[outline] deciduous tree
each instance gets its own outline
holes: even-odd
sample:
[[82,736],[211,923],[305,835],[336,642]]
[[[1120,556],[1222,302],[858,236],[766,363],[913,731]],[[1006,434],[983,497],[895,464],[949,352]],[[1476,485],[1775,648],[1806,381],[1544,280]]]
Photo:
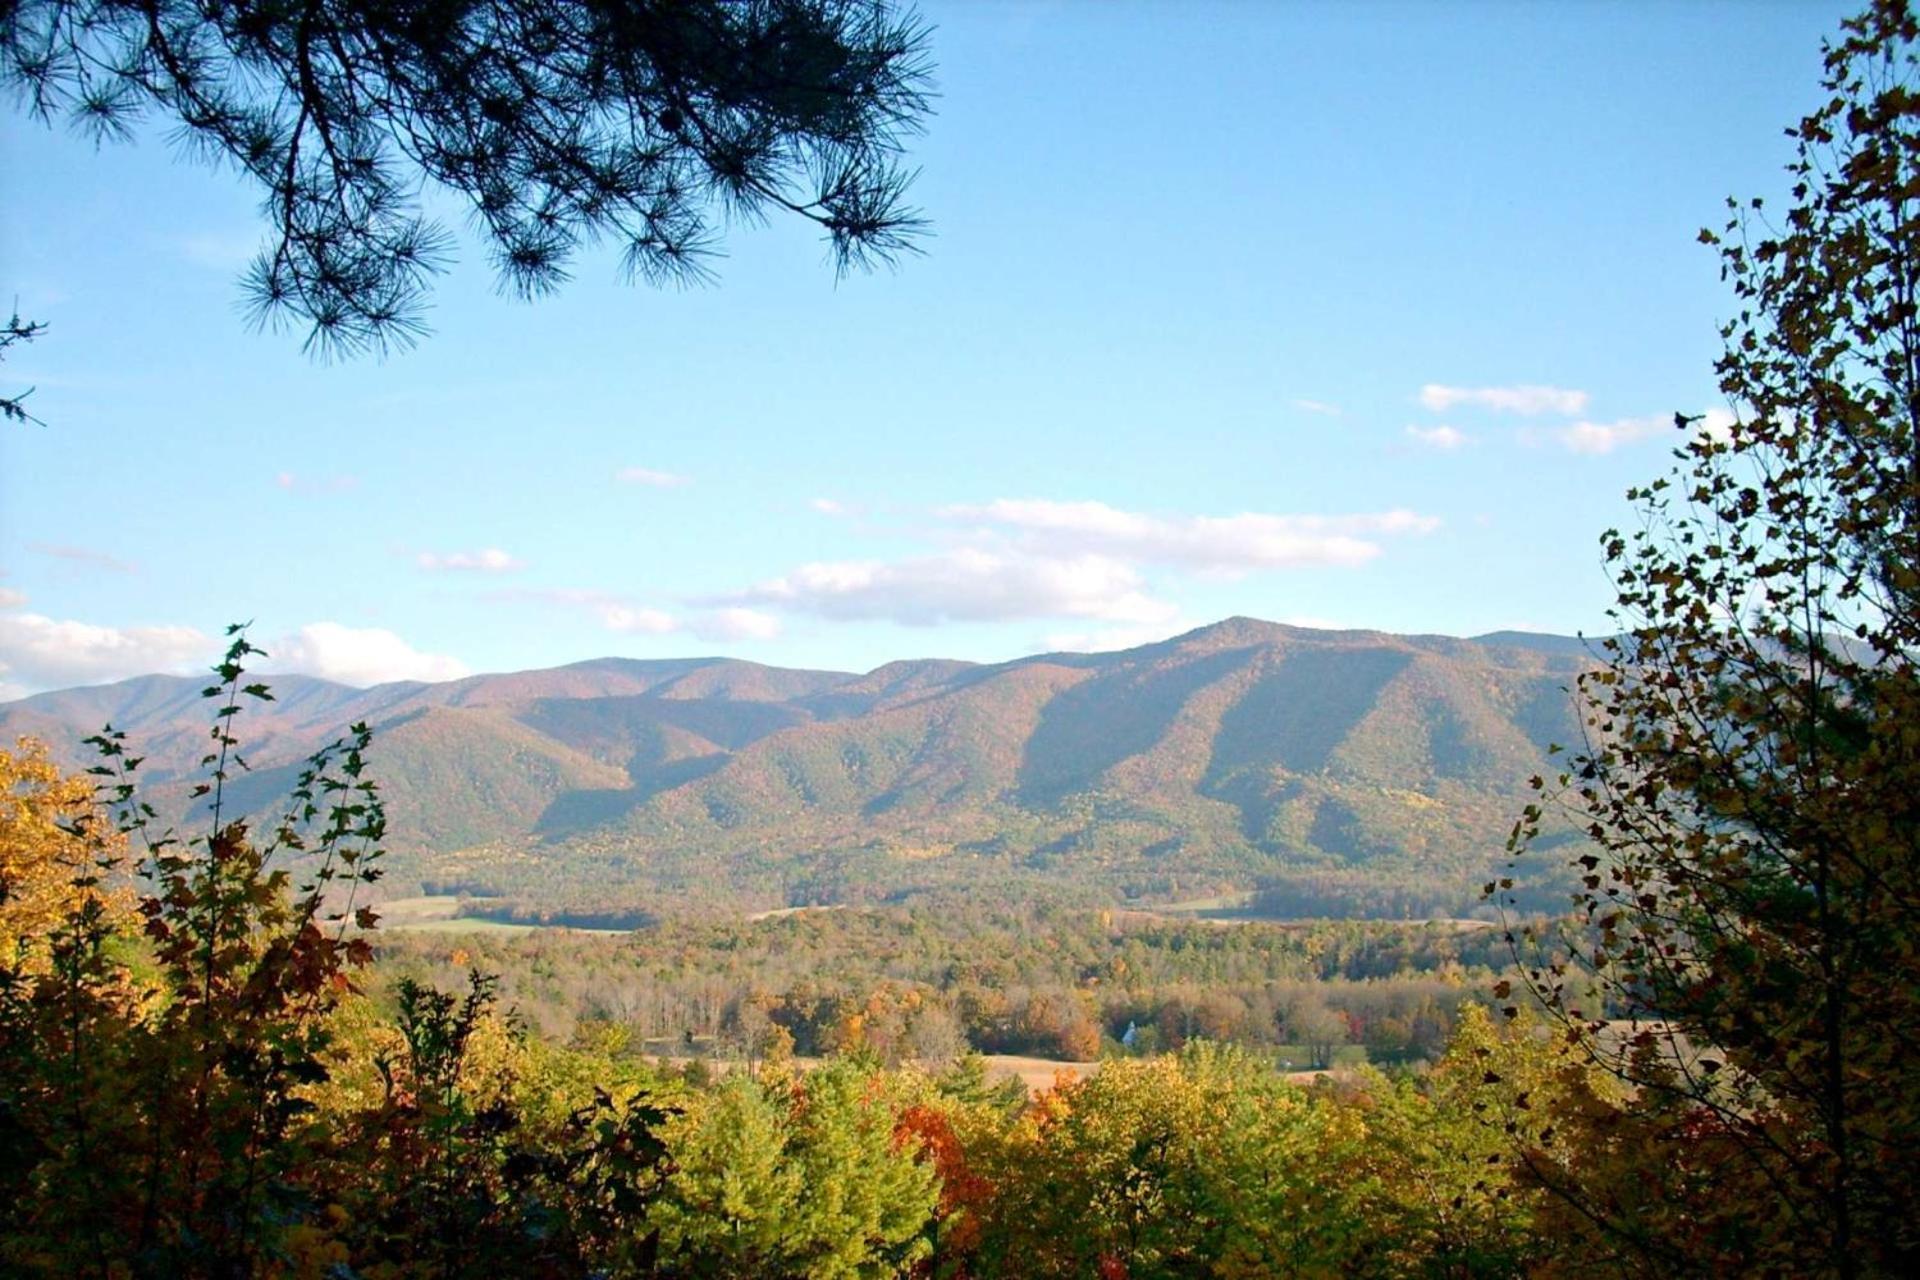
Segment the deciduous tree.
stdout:
[[[114,886],[95,882],[103,871],[100,860],[116,861],[122,842],[104,830],[95,813],[92,779],[84,775],[63,775],[52,762],[45,744],[23,738],[12,751],[0,750],[0,968],[22,977],[46,971],[51,961],[49,942],[59,923],[82,905],[77,899],[97,896],[104,905],[129,906],[124,900],[111,896]],[[95,827],[96,841],[82,833],[87,826]]]
[[[1920,640],[1920,95],[1915,87],[1917,20],[1906,0],[1876,0],[1827,50],[1825,102],[1797,126],[1791,202],[1781,217],[1754,200],[1703,239],[1717,248],[1739,310],[1725,326],[1718,381],[1735,413],[1730,425],[1688,419],[1672,474],[1634,492],[1640,527],[1603,539],[1620,598],[1605,667],[1582,681],[1590,739],[1551,791],[1600,846],[1577,855],[1583,882],[1569,966],[1533,970],[1535,987],[1593,1054],[1632,1086],[1650,1150],[1685,1155],[1676,1133],[1711,1139],[1713,1164],[1673,1183],[1699,1196],[1685,1212],[1629,1222],[1601,1198],[1585,1206],[1657,1269],[1725,1268],[1813,1275],[1907,1274],[1920,1264]],[[1604,981],[1604,1008],[1575,994],[1581,970]],[[1521,848],[1539,831],[1540,805],[1515,834]]]

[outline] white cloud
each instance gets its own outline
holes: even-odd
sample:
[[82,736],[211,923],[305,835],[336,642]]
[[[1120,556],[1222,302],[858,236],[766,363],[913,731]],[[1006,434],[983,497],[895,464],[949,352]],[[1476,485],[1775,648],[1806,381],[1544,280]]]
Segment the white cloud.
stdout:
[[938,508],[933,514],[946,524],[940,536],[957,545],[903,558],[811,562],[742,591],[711,598],[708,604],[753,606],[841,621],[883,620],[917,627],[945,622],[1075,618],[1113,625],[1051,636],[1059,647],[1115,647],[1179,631],[1180,608],[1156,595],[1144,576],[1150,566],[1204,575],[1233,577],[1254,571],[1309,566],[1351,567],[1380,555],[1384,538],[1430,533],[1440,520],[1406,509],[1335,515],[1248,513],[1226,516],[1165,516],[1126,511],[1101,502],[1003,498],[989,503]]
[[1583,421],[1551,431],[1551,436],[1570,452],[1587,455],[1605,455],[1621,447],[1674,429],[1671,415],[1655,415],[1646,417],[1626,418],[1604,423]]
[[1092,653],[1128,649],[1159,642],[1193,629],[1199,624],[1184,618],[1176,618],[1163,623],[1101,627],[1086,631],[1050,634],[1044,637],[1041,648],[1049,652]]
[[605,627],[615,632],[653,634],[658,635],[671,633],[681,629],[679,620],[667,612],[649,608],[637,608],[617,603],[605,602],[594,605]]
[[761,611],[729,604],[699,609],[685,615],[642,605],[626,596],[600,590],[565,588],[522,588],[491,593],[489,599],[531,601],[574,607],[592,614],[609,632],[656,636],[691,635],[709,642],[728,643],[776,638],[783,630],[779,618]]
[[[1674,422],[1674,415],[1657,413],[1643,418],[1620,418],[1614,422],[1579,422],[1551,430],[1548,434],[1570,452],[1603,455],[1625,445],[1672,435],[1678,428]],[[1710,439],[1726,439],[1734,427],[1734,415],[1727,409],[1708,409],[1693,419],[1692,430]]]
[[781,619],[762,611],[740,607],[723,607],[706,611],[695,616],[689,624],[689,630],[703,640],[726,642],[775,639],[782,633]]
[[682,487],[691,483],[690,478],[679,474],[637,466],[631,466],[620,469],[616,474],[616,478],[620,483],[660,488]]
[[828,516],[839,517],[850,514],[848,506],[834,499],[822,497],[811,499],[808,505],[815,511]]
[[420,568],[432,571],[453,571],[495,573],[515,572],[526,567],[525,562],[498,548],[488,547],[476,551],[443,553],[419,552],[414,559]]
[[283,491],[313,495],[328,495],[348,492],[358,487],[359,479],[351,475],[339,474],[323,477],[304,476],[288,471],[281,471],[274,477],[274,484]]
[[[1656,414],[1604,422],[1582,421],[1556,428],[1523,428],[1518,436],[1523,443],[1553,442],[1573,453],[1589,456],[1603,456],[1620,448],[1647,440],[1674,436],[1677,431],[1674,414]],[[1724,407],[1707,410],[1693,421],[1692,430],[1713,439],[1726,440],[1735,420],[1734,415]]]
[[139,566],[135,563],[92,548],[63,544],[31,543],[26,547],[30,552],[116,573],[136,573]]
[[365,686],[401,680],[441,681],[459,678],[471,673],[467,665],[449,656],[419,652],[391,630],[376,628],[353,628],[332,622],[316,622],[265,646],[270,654],[262,669],[307,674],[353,686]]
[[632,607],[609,603],[597,607],[603,624],[611,631],[655,635],[690,634],[704,641],[728,643],[776,638],[782,631],[781,621],[772,615],[753,609],[735,606],[702,610],[684,618],[658,609]]
[[1696,432],[1712,440],[1725,443],[1731,436],[1731,430],[1736,422],[1736,416],[1725,407],[1706,410],[1695,427]]
[[209,636],[193,628],[168,626],[119,628],[51,618],[35,613],[0,613],[0,673],[10,685],[23,689],[42,689],[111,682],[142,674],[180,671],[206,663],[217,646]]
[[1343,411],[1338,405],[1327,402],[1303,398],[1296,398],[1291,403],[1294,408],[1303,412],[1325,416],[1336,417],[1341,416]]
[[1469,437],[1458,429],[1449,425],[1438,425],[1430,427],[1408,425],[1405,430],[1407,435],[1419,445],[1440,450],[1454,450],[1469,442]]
[[1470,388],[1427,383],[1420,389],[1419,402],[1433,412],[1445,412],[1456,406],[1469,405],[1526,416],[1549,414],[1572,415],[1584,412],[1589,402],[1588,392],[1537,385]]
[[1117,559],[1096,555],[1061,557],[963,547],[895,562],[849,561],[812,563],[732,597],[734,603],[768,605],[840,621],[888,620],[907,625],[931,625],[948,621],[992,621],[1024,618],[1075,617],[1134,623],[1164,622],[1177,614],[1175,607],[1145,595],[1138,571]]
[[1100,502],[1068,502],[1034,499],[1002,499],[984,505],[948,507],[941,513],[949,518],[974,521],[1014,532],[1027,546],[1057,555],[1097,555],[1132,561],[1172,565],[1205,572],[1235,574],[1253,570],[1316,566],[1355,566],[1380,554],[1377,537],[1428,533],[1439,527],[1439,519],[1403,509],[1342,515],[1247,513],[1228,516],[1157,516],[1124,511]]
[[0,608],[15,608],[23,606],[29,601],[26,593],[10,588],[0,587]]

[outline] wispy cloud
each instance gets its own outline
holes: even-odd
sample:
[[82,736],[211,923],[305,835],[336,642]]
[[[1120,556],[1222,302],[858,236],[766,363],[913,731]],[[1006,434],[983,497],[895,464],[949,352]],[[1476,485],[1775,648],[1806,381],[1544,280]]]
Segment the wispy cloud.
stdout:
[[1570,416],[1584,412],[1590,400],[1588,392],[1540,385],[1519,385],[1488,387],[1463,387],[1426,383],[1419,392],[1418,401],[1431,412],[1445,412],[1459,406],[1470,406],[1525,416],[1537,416],[1549,414]]
[[27,550],[33,553],[104,571],[127,574],[138,572],[139,564],[96,549],[66,544],[28,543]]
[[1457,449],[1468,443],[1470,438],[1463,432],[1451,425],[1438,425],[1427,427],[1409,424],[1405,429],[1407,436],[1417,444],[1429,448],[1448,451]]
[[670,634],[680,629],[680,622],[673,614],[657,609],[635,607],[618,603],[605,603],[595,606],[603,625],[609,630],[617,632],[661,635]]
[[893,561],[838,561],[810,563],[730,597],[731,603],[769,606],[838,621],[887,620],[914,627],[947,622],[1073,617],[1135,623],[1164,622],[1178,610],[1147,595],[1139,571],[1113,558],[1094,555],[1059,557],[1016,551],[960,547],[934,554]]
[[1171,516],[1125,511],[1097,501],[1060,501],[1040,499],[1002,499],[982,505],[946,507],[941,513],[951,519],[971,521],[1011,534],[1028,546],[1060,554],[1092,554],[1216,573],[1318,566],[1353,566],[1380,555],[1382,537],[1428,534],[1439,527],[1440,519],[1404,509],[1338,515],[1247,513],[1224,516]]
[[0,608],[15,608],[24,606],[29,600],[25,593],[12,588],[0,587]]
[[1324,416],[1335,417],[1342,416],[1343,412],[1341,406],[1328,402],[1305,398],[1296,398],[1290,402],[1294,408],[1303,412]]
[[[1674,415],[1663,414],[1619,419],[1609,422],[1582,421],[1543,432],[1534,431],[1522,439],[1537,439],[1542,434],[1571,452],[1591,456],[1605,455],[1625,446],[1674,434],[1679,428]],[[1692,422],[1691,430],[1717,438],[1724,438],[1734,420],[1732,414],[1723,407],[1707,411]]]
[[330,495],[348,492],[358,487],[359,477],[343,474],[320,477],[304,476],[288,471],[280,471],[274,478],[275,486],[284,491],[308,495]]
[[752,607],[839,621],[888,621],[907,626],[1042,619],[1080,619],[1105,625],[1052,634],[1059,647],[1117,647],[1180,630],[1182,611],[1147,580],[1150,568],[1217,578],[1303,567],[1353,567],[1377,557],[1388,539],[1430,533],[1440,520],[1406,509],[1344,514],[1245,513],[1223,516],[1142,513],[1095,501],[1001,499],[936,508],[930,538],[947,545],[898,557],[812,561],[742,590],[707,598],[710,605]]
[[620,593],[591,589],[565,588],[521,588],[492,593],[491,598],[504,601],[536,602],[573,608],[594,616],[605,629],[616,633],[659,636],[690,635],[707,642],[728,643],[774,639],[784,630],[779,617],[734,603],[712,601],[680,612],[647,605]]
[[485,593],[483,599],[510,604],[532,604],[561,607],[591,614],[606,628],[612,631],[666,635],[676,629],[677,621],[669,612],[641,605],[629,596],[601,589],[535,586],[502,588]]
[[776,639],[783,631],[781,620],[772,614],[744,607],[722,607],[698,612],[687,621],[688,629],[699,638],[710,641],[732,642]]
[[1646,417],[1617,419],[1611,422],[1582,421],[1550,431],[1550,436],[1570,452],[1588,455],[1605,455],[1623,446],[1648,438],[1674,427],[1671,416],[1656,415]]
[[616,479],[623,484],[660,488],[683,487],[692,483],[689,477],[671,472],[636,466],[628,466],[616,472]]
[[[1348,568],[1369,563],[1393,540],[1427,535],[1441,526],[1439,518],[1408,509],[1326,514],[1254,512],[1220,516],[1144,513],[1099,502],[1009,498],[933,509],[918,534],[932,545],[898,555],[809,561],[743,588],[687,599],[674,606],[607,590],[534,587],[493,592],[492,599],[562,605],[589,613],[610,631],[657,636],[684,634],[720,641],[765,640],[780,634],[783,614],[844,622],[881,621],[920,628],[949,622],[1066,621],[1099,624],[1060,630],[1049,637],[1061,647],[1120,647],[1175,633],[1191,624],[1163,589],[1181,574],[1215,578],[1307,567]],[[835,499],[809,504],[828,515],[850,510]]]
[[834,520],[853,522],[862,521],[876,514],[876,507],[873,503],[828,497],[818,497],[807,500],[806,506],[809,510]]
[[784,631],[780,619],[771,614],[745,607],[731,606],[695,609],[682,615],[657,609],[611,604],[600,608],[601,620],[608,629],[617,632],[656,635],[688,634],[707,642],[732,643],[776,638]]
[[473,551],[437,552],[418,552],[414,558],[418,567],[431,571],[498,573],[514,572],[526,568],[526,562],[499,548],[489,547]]

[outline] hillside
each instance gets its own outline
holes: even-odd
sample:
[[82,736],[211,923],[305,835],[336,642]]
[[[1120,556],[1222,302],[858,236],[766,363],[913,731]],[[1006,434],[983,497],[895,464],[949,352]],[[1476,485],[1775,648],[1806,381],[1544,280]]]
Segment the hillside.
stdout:
[[[540,917],[671,911],[692,905],[751,909],[941,893],[1160,901],[1255,888],[1278,913],[1420,914],[1468,910],[1549,747],[1578,733],[1566,689],[1585,660],[1578,640],[1508,633],[1474,639],[1313,630],[1235,618],[1158,644],[1107,654],[1046,654],[992,666],[940,661],[894,663],[863,675],[789,670],[724,659],[598,660],[547,670],[355,689],[301,677],[275,678],[276,700],[240,717],[255,772],[234,791],[242,810],[269,808],[307,753],[359,719],[376,729],[375,766],[393,813],[394,886],[497,898],[496,910]],[[111,686],[48,693],[0,706],[0,732],[38,734],[80,764],[78,740],[110,721],[139,745],[164,810],[184,812],[184,777],[204,747],[207,708],[196,680],[150,676]]]

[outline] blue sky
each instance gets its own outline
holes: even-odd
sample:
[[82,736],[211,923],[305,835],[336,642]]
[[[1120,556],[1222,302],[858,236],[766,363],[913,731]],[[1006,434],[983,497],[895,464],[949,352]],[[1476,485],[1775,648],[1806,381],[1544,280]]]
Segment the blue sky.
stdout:
[[1717,323],[1731,305],[1697,229],[1722,221],[1726,196],[1776,193],[1791,145],[1781,131],[1815,101],[1820,42],[1846,8],[1829,4],[1596,4],[932,4],[938,111],[916,148],[918,201],[934,225],[923,257],[837,282],[816,236],[783,222],[731,233],[717,286],[680,293],[620,285],[612,258],[585,258],[561,295],[530,305],[502,297],[472,242],[435,291],[431,338],[386,362],[314,365],[290,338],[246,330],[234,277],[258,239],[252,196],[227,176],[181,161],[161,135],[104,150],[10,112],[0,116],[8,185],[0,217],[0,284],[50,332],[0,371],[48,423],[0,433],[0,695],[202,665],[225,621],[248,618],[281,665],[356,682],[550,665],[589,657],[718,654],[848,670],[919,655],[997,660],[1039,650],[1136,644],[1236,613],[1320,625],[1452,633],[1603,628],[1609,595],[1596,537],[1630,515],[1621,493],[1662,469],[1671,413],[1713,408]]

